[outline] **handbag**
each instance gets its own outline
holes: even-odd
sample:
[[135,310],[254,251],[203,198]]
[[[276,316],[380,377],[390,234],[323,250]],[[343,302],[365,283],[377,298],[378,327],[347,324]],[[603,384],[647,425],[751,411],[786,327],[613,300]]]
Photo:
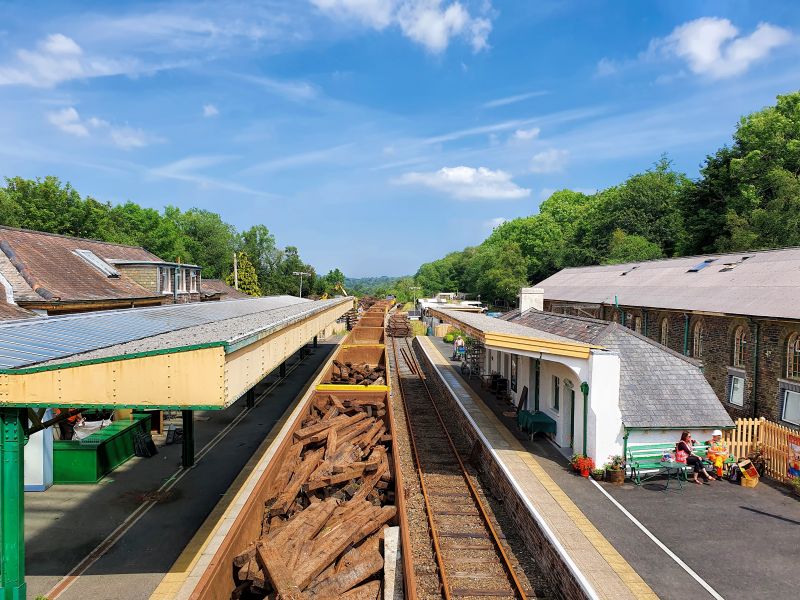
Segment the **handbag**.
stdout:
[[676,462],[683,463],[687,463],[688,453],[682,450],[678,450],[676,453],[676,459],[675,457]]

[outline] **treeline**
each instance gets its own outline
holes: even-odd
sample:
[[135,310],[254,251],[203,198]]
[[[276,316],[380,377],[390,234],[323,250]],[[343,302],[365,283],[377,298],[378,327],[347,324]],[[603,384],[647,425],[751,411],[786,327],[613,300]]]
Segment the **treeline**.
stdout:
[[[239,254],[248,291],[266,295],[299,293],[299,279],[293,272],[311,273],[304,280],[304,296],[310,293],[333,293],[334,284],[345,280],[338,268],[324,276],[317,276],[313,266],[303,262],[296,246],[278,247],[274,237],[265,225],[255,225],[244,231],[239,231],[214,212],[195,208],[184,211],[169,205],[162,212],[130,202],[116,205],[87,196],[83,197],[68,183],[63,184],[56,178],[51,176],[43,179],[6,178],[4,187],[0,187],[0,224],[9,226],[125,244],[141,246],[167,261],[179,261],[201,265],[203,278],[225,278],[232,273],[234,252]],[[248,277],[250,268],[255,271],[256,286]]]
[[564,267],[627,262],[686,255],[761,249],[800,245],[800,92],[777,97],[777,104],[741,118],[730,145],[707,157],[696,181],[674,170],[664,156],[649,170],[632,176],[620,184],[589,195],[569,190],[557,191],[540,205],[538,214],[509,221],[497,227],[484,242],[422,265],[413,279],[427,293],[458,290],[478,295],[487,303],[498,305],[514,302],[520,287],[540,281]]

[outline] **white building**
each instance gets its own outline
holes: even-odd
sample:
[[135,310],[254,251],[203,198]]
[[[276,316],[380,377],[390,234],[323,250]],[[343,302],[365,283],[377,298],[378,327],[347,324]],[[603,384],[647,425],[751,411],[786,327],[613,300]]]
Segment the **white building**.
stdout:
[[555,433],[547,435],[567,454],[585,453],[601,464],[611,455],[623,454],[628,444],[647,442],[676,442],[682,429],[689,429],[696,439],[708,439],[713,429],[733,427],[733,423],[704,377],[698,363],[618,324],[582,317],[559,315],[542,311],[543,292],[538,288],[523,288],[520,297],[520,308],[498,319],[479,314],[432,309],[432,315],[465,331],[485,346],[483,373],[498,373],[509,381],[511,399],[517,405],[522,394],[527,394],[524,408],[541,413],[555,421]]

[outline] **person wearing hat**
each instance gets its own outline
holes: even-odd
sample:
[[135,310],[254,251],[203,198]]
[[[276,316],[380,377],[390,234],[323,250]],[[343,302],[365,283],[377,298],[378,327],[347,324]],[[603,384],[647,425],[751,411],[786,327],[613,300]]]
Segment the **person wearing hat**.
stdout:
[[722,431],[718,429],[712,432],[712,437],[707,452],[707,458],[715,468],[718,477],[722,477],[723,471],[723,466],[729,455],[729,451],[727,445],[722,439]]

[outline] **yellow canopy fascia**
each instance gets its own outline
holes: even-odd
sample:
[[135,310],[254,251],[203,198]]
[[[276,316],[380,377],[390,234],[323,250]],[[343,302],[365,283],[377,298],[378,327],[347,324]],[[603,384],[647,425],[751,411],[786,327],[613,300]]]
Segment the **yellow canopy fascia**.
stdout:
[[483,336],[484,345],[510,350],[518,350],[528,352],[538,352],[554,355],[585,359],[589,358],[591,350],[600,347],[576,342],[564,342],[534,337],[514,335],[490,332],[485,332]]

